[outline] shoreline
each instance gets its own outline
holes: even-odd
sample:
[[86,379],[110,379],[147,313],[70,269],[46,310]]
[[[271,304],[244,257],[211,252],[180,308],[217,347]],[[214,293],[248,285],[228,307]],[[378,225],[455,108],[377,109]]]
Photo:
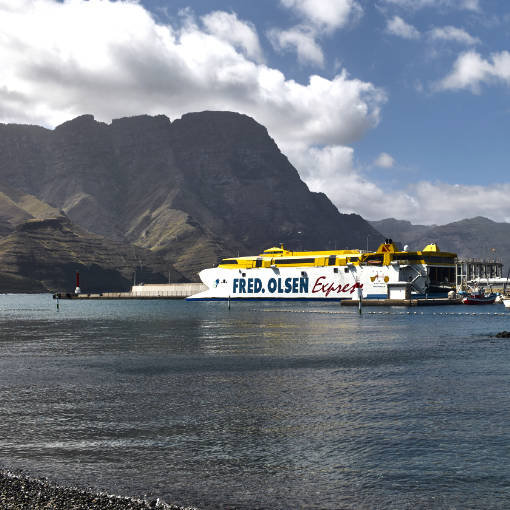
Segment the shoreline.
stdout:
[[12,471],[5,468],[0,468],[0,508],[8,510],[73,510],[199,510],[195,507],[185,507],[167,503],[159,499],[146,500],[130,497],[109,494],[105,492],[97,492],[92,488],[85,489],[77,487],[68,487],[62,486],[45,478],[38,478],[32,477],[19,470]]

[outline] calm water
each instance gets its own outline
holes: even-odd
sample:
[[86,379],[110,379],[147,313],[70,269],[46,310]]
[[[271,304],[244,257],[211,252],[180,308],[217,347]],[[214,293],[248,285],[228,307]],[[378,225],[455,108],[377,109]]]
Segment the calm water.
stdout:
[[497,331],[510,330],[510,315],[503,306],[418,308],[419,314],[402,314],[403,309],[383,309],[391,314],[357,313],[356,309],[321,303],[233,303],[230,312],[225,303],[170,301],[62,301],[59,313],[51,296],[4,296],[0,297],[0,463],[67,484],[89,486],[125,495],[161,497],[168,502],[211,508],[325,509],[350,508],[510,508],[510,340],[491,338]]

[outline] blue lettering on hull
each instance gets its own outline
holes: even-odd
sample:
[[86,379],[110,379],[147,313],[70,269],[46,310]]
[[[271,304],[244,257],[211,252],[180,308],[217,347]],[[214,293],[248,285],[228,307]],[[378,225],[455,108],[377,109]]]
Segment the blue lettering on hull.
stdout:
[[281,278],[270,278],[267,283],[267,287],[266,288],[260,278],[234,278],[232,281],[232,294],[262,294],[266,292],[272,294],[276,293],[281,294],[306,294],[309,290],[309,282],[308,278],[289,277],[282,280]]

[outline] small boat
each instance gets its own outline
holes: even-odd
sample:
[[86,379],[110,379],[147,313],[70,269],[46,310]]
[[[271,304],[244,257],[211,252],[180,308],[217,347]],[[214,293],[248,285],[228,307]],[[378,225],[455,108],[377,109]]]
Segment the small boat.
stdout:
[[510,296],[504,296],[502,299],[502,301],[505,307],[510,308]]
[[491,304],[495,303],[497,295],[496,293],[492,293],[486,294],[484,290],[475,289],[465,296],[462,300],[462,304],[472,305],[487,304]]

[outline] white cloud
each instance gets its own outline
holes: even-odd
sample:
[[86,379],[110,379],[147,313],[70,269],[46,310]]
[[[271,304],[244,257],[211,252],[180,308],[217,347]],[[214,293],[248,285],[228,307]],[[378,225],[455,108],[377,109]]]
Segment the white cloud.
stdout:
[[419,182],[404,189],[394,189],[390,191],[365,178],[360,170],[354,165],[354,152],[350,147],[328,146],[323,148],[304,147],[289,151],[290,160],[301,170],[301,175],[311,190],[325,193],[337,206],[342,213],[357,213],[368,219],[377,220],[390,216],[420,224],[444,224],[461,219],[477,216],[485,216],[497,221],[510,222],[510,183],[505,183],[486,186],[449,184],[440,182]]
[[479,93],[483,84],[503,83],[510,86],[510,54],[507,50],[499,53],[493,53],[490,58],[486,60],[478,53],[474,51],[469,51],[460,55],[454,63],[452,71],[444,78],[434,85],[435,90],[453,90],[466,89],[470,90],[474,93]]
[[235,13],[228,13],[220,11],[216,11],[203,17],[202,21],[207,31],[220,39],[232,44],[236,48],[242,48],[247,56],[258,62],[264,61],[257,33],[255,27],[250,23],[244,21],[240,21]]
[[472,36],[464,30],[451,26],[446,26],[444,27],[436,27],[429,31],[429,36],[434,40],[439,40],[452,41],[468,45],[475,45],[480,43],[480,40],[477,38]]
[[280,0],[281,4],[289,9],[293,9],[303,18],[309,23],[318,28],[330,32],[334,31],[347,25],[350,21],[357,20],[362,14],[362,9],[358,1],[354,0]]
[[479,0],[383,0],[388,4],[394,5],[402,8],[416,10],[427,8],[443,8],[463,10],[476,11],[480,10]]
[[354,152],[352,148],[343,146],[332,145],[321,148],[315,147],[295,147],[288,150],[289,158],[301,171],[301,175],[311,190],[325,193],[337,206],[341,212],[350,213],[357,213],[367,218],[380,219],[391,209],[393,217],[407,218],[410,211],[419,209],[414,197],[403,191],[388,193],[374,183],[365,178],[354,163]]
[[268,35],[271,42],[276,51],[282,52],[293,48],[297,53],[298,59],[301,63],[311,63],[321,67],[324,65],[324,56],[321,47],[316,43],[314,33],[304,27],[295,27],[289,30],[282,30],[274,29],[269,31]]
[[[465,218],[470,218],[476,216],[485,216],[497,221],[510,221],[510,183],[493,184],[488,186],[448,184],[441,183],[419,182],[413,191],[422,213],[422,217],[429,223],[443,224]],[[416,222],[419,218],[418,211],[415,211],[413,217]]]
[[[241,22],[232,14],[217,13],[196,20],[188,12],[181,27],[158,24],[142,5],[136,2],[99,0],[70,0],[63,3],[52,0],[24,0],[15,6],[0,1],[0,59],[2,66],[0,77],[0,114],[4,122],[30,122],[53,126],[81,113],[93,113],[101,120],[142,113],[156,114],[165,113],[173,119],[187,112],[214,109],[238,111],[248,114],[266,126],[279,143],[346,144],[358,139],[378,122],[385,94],[370,83],[352,79],[344,70],[330,80],[313,74],[305,85],[288,79],[283,73],[258,62],[259,52],[253,27]],[[231,37],[226,32],[227,26],[235,28]]]
[[480,11],[480,5],[479,0],[461,0],[460,4],[463,9],[474,11]]
[[387,153],[383,152],[378,156],[374,162],[374,165],[383,168],[391,168],[394,166],[395,162],[394,158],[390,155]]
[[404,21],[401,17],[395,16],[387,21],[386,29],[388,33],[407,39],[419,39],[420,35],[419,31],[413,26]]
[[267,32],[274,49],[279,52],[291,50],[296,51],[300,64],[308,63],[320,67],[324,66],[324,55],[321,47],[317,41],[324,34],[330,35],[338,29],[345,27],[348,23],[357,21],[364,12],[357,0],[280,0],[281,5],[293,11],[302,19],[302,23],[287,30],[275,28]]

